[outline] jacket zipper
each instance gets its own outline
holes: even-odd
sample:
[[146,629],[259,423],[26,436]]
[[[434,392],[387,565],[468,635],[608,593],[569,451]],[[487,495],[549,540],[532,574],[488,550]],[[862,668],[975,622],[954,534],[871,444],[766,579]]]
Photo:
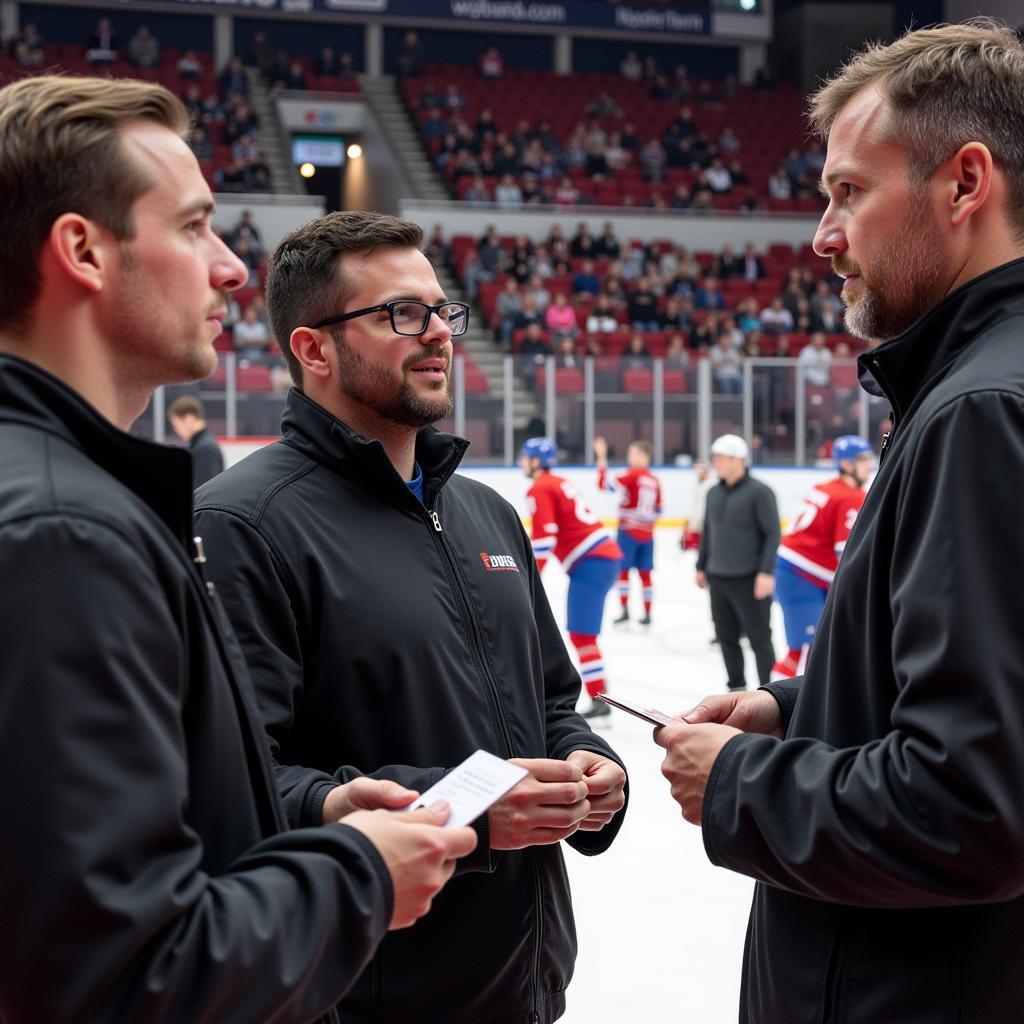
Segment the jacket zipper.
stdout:
[[[488,686],[488,694],[494,717],[505,745],[506,756],[514,756],[512,741],[507,723],[501,713],[500,697],[496,683],[488,667],[480,627],[468,594],[465,590],[457,563],[447,548],[438,512],[431,509],[426,512],[435,533],[437,542],[448,565],[472,632],[474,651]],[[540,985],[540,968],[543,926],[543,906],[540,868],[534,850],[527,849],[522,852],[528,861],[533,879],[534,908],[536,923],[533,956],[532,992],[533,1006],[530,1024],[541,1024],[538,1009]]]

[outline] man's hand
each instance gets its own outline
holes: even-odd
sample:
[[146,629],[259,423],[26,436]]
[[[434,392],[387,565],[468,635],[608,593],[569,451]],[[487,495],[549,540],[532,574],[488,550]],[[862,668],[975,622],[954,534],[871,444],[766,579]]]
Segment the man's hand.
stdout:
[[606,461],[608,449],[605,438],[600,436],[595,436],[593,443],[593,450],[598,463]]
[[744,732],[763,734],[784,738],[784,724],[779,704],[766,689],[749,692],[710,695],[702,699],[697,706],[678,716],[691,725],[710,723],[723,724]]
[[672,796],[680,806],[686,820],[698,826],[701,822],[701,809],[705,791],[712,766],[720,750],[730,738],[741,733],[737,729],[722,725],[679,725],[660,727],[654,731],[655,742],[667,751],[661,767],[662,773],[670,783]]
[[587,796],[590,806],[590,813],[579,825],[581,831],[601,831],[625,805],[624,789],[627,775],[618,764],[609,758],[589,750],[577,750],[569,754],[566,761],[579,767],[588,790]]
[[476,832],[470,827],[444,829],[440,827],[449,817],[451,807],[442,800],[429,808],[421,808],[411,812],[395,814],[380,810],[372,811],[360,810],[344,818],[342,823],[360,831],[373,843],[384,860],[392,880],[394,895],[393,909],[389,931],[408,927],[429,911],[433,899],[452,875],[457,860],[471,853],[477,844]]
[[756,600],[762,600],[771,597],[774,592],[775,583],[774,576],[768,573],[757,573],[755,577],[753,595]]
[[490,848],[500,850],[518,850],[528,846],[553,844],[572,835],[591,812],[587,786],[581,767],[570,762],[543,758],[533,759],[511,758],[508,762],[525,768],[531,773],[489,809],[489,828]]
[[396,809],[407,806],[419,794],[415,791],[407,789],[392,781],[360,777],[330,790],[325,799],[322,812],[323,824],[330,824],[357,810]]
[[695,581],[698,588],[703,589],[707,589],[707,578],[706,573],[702,571],[698,571],[696,574]]

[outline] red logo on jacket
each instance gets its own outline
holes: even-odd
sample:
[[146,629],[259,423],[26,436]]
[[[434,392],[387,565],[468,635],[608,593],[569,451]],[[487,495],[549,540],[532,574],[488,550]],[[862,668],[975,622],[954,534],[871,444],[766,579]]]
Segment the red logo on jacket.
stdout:
[[483,551],[480,556],[486,570],[490,572],[494,571],[519,572],[519,568],[515,560],[511,555],[503,554],[489,554]]

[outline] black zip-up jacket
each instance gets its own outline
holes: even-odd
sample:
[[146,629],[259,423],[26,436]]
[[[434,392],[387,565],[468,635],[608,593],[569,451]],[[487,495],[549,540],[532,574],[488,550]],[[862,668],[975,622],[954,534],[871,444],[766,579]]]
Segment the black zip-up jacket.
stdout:
[[371,958],[391,919],[392,887],[385,865],[368,839],[346,825],[287,832],[264,736],[235,640],[219,628],[224,619],[193,563],[190,458],[186,452],[148,443],[117,430],[63,383],[22,359],[0,355],[0,909],[0,1020],[7,1024],[307,1024],[330,1009]]
[[774,576],[776,553],[781,537],[780,521],[774,490],[746,472],[733,486],[720,481],[709,489],[696,568],[710,576],[736,578],[764,573]]
[[894,430],[883,447],[880,468],[847,544],[801,682],[769,685],[784,711],[786,741],[746,734],[728,741],[712,768],[703,806],[704,841],[711,861],[757,878],[747,945],[740,1020],[752,1024],[1007,1024],[1024,1020],[1024,641],[1021,587],[1024,546],[1021,512],[1024,474],[1024,262],[1015,260],[954,291],[902,335],[861,357],[861,373],[878,384],[893,406]]
[[[209,567],[250,662],[290,822],[299,827],[321,821],[323,799],[332,785],[361,773],[391,778],[422,791],[479,747],[502,757],[562,758],[578,748],[618,759],[573,710],[581,687],[546,599],[525,533],[513,507],[489,488],[454,472],[468,443],[428,427],[417,436],[416,458],[424,474],[424,505],[395,471],[379,441],[364,439],[295,389],[288,396],[281,440],[246,458],[200,490],[197,502],[198,525],[207,543]],[[577,949],[569,890],[559,845],[509,852],[489,852],[484,815],[479,849],[435,900],[431,912],[410,930],[389,934],[372,966],[338,1009],[344,1022],[469,1024],[549,1022],[561,1015]],[[568,842],[584,854],[608,848],[623,819],[620,813],[601,833],[578,832]]]

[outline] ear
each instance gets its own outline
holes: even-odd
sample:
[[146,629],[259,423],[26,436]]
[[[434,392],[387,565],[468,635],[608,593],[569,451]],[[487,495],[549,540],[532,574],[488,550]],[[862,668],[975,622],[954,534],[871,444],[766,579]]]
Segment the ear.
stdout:
[[103,289],[105,275],[109,270],[108,238],[109,232],[105,232],[94,222],[76,213],[66,213],[56,219],[50,229],[49,242],[53,258],[60,270],[74,283],[94,293]]
[[292,352],[302,366],[304,374],[316,379],[325,380],[329,379],[334,371],[335,345],[329,330],[300,327],[293,330],[289,341]]
[[978,215],[989,199],[995,173],[992,155],[987,146],[980,142],[973,141],[963,145],[947,163],[948,179],[950,223],[954,226],[965,226],[973,215]]

